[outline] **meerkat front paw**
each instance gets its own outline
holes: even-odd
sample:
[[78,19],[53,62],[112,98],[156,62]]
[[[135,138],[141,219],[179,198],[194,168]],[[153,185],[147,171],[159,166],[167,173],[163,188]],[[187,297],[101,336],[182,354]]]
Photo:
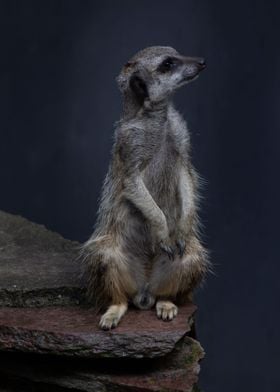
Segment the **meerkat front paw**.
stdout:
[[177,233],[175,234],[175,238],[176,238],[175,242],[178,252],[178,253],[181,258],[184,254],[186,247],[186,242],[185,237],[186,239],[187,235],[182,229],[179,229]]
[[160,241],[159,245],[161,250],[165,252],[168,256],[170,260],[174,260],[175,256],[175,247],[168,243],[161,241]]
[[156,309],[157,317],[165,321],[169,321],[176,317],[178,313],[178,309],[177,306],[170,301],[158,301],[156,305]]
[[176,241],[176,245],[178,249],[179,256],[182,257],[185,251],[186,247],[186,241],[182,238],[179,237]]
[[127,309],[127,305],[125,304],[122,304],[118,305],[111,305],[108,309],[102,316],[99,323],[100,328],[104,330],[109,330],[116,327],[121,319],[125,313]]

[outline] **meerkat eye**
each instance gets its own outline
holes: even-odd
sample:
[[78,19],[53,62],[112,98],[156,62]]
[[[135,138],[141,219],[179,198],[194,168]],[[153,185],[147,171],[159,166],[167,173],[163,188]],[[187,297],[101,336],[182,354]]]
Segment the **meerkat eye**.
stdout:
[[168,57],[160,64],[157,70],[161,73],[165,73],[170,71],[172,70],[180,64],[180,60],[176,58]]

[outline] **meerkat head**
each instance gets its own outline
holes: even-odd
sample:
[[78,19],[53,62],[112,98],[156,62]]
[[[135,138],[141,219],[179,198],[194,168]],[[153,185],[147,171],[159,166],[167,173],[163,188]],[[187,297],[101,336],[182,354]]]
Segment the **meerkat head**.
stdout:
[[145,101],[154,102],[159,102],[167,98],[180,87],[197,78],[198,74],[206,67],[204,58],[192,57],[186,57],[179,54],[175,49],[168,47],[155,46],[149,47],[139,52],[129,60],[122,69],[120,74],[117,79],[121,91],[125,94],[134,95],[135,99],[142,105]]

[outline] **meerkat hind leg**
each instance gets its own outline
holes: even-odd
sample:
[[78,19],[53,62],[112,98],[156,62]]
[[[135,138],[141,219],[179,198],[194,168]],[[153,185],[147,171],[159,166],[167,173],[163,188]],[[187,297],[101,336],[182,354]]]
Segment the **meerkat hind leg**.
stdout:
[[122,304],[111,305],[107,310],[102,316],[100,320],[99,325],[103,330],[109,330],[116,327],[123,316],[126,313],[127,309],[127,303],[120,303]]
[[178,309],[176,305],[170,301],[166,300],[158,300],[156,304],[156,309],[157,317],[162,319],[165,321],[169,321],[176,317],[178,313]]

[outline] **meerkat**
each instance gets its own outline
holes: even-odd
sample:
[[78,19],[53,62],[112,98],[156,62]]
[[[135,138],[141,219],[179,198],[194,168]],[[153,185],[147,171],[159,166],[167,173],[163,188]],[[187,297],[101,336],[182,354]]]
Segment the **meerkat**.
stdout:
[[181,56],[173,47],[155,46],[142,50],[135,55],[123,67],[117,81],[124,99],[123,112],[115,130],[111,162],[103,184],[99,207],[93,233],[83,247],[85,258],[85,275],[87,279],[87,297],[99,307],[107,309],[100,319],[100,327],[105,330],[116,327],[125,313],[130,302],[140,309],[150,309],[155,305],[157,317],[166,320],[172,320],[178,313],[178,302],[187,298],[204,277],[209,267],[207,253],[199,238],[197,207],[199,178],[190,161],[190,137],[185,121],[172,105],[172,95],[180,87],[197,78],[198,74],[205,68],[205,62],[203,58]]

